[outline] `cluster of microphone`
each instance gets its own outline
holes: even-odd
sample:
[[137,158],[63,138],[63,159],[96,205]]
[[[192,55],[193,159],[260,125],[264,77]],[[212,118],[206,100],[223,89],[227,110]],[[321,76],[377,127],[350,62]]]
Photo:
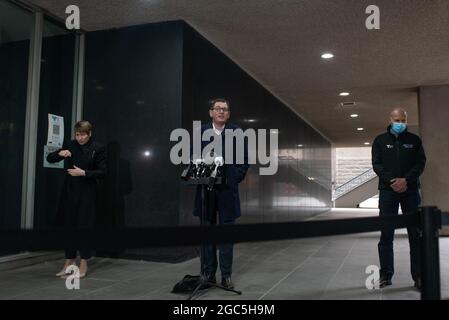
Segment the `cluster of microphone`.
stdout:
[[208,179],[208,191],[212,190],[217,178],[221,174],[220,169],[224,164],[224,160],[222,156],[218,157],[209,157],[205,159],[196,159],[192,161],[186,169],[182,172],[181,178],[186,181],[193,179],[197,179],[204,178]]

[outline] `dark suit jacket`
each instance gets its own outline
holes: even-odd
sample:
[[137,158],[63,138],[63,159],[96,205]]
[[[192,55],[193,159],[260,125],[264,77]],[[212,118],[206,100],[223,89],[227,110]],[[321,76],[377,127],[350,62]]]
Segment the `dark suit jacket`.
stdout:
[[[246,141],[245,143],[244,164],[236,164],[236,144],[233,140],[234,158],[233,164],[226,163],[225,150],[225,145],[227,137],[225,133],[226,128],[234,130],[239,128],[238,126],[231,123],[227,123],[222,133],[222,155],[225,160],[225,163],[223,167],[223,175],[227,184],[215,186],[216,205],[215,206],[219,213],[220,221],[231,221],[241,216],[241,212],[239,195],[238,184],[243,181],[249,168],[248,159],[248,149]],[[201,188],[199,185],[196,193],[194,211],[194,216],[201,216],[202,209]],[[201,127],[201,137],[205,130],[214,128],[211,121]],[[203,150],[205,146],[209,144],[210,141],[201,141],[201,150]]]

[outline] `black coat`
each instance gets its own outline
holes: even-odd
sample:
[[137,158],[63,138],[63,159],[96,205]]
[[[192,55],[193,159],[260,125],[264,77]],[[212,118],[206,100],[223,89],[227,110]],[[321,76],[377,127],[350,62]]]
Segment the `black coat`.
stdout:
[[[219,213],[220,217],[220,221],[231,221],[241,216],[241,211],[238,184],[243,181],[249,168],[248,159],[248,149],[246,143],[245,146],[244,164],[235,164],[236,146],[234,142],[233,146],[234,150],[234,164],[225,163],[223,167],[223,175],[225,178],[226,184],[216,186],[216,202],[215,206]],[[201,187],[198,186],[195,199],[194,214],[196,216],[201,216],[202,208]],[[240,128],[232,123],[226,123],[225,127],[222,133],[222,155],[225,160],[225,145],[226,139],[225,130],[235,130]],[[201,126],[201,136],[206,129],[213,129],[212,122],[210,122]],[[201,150],[208,145],[210,141],[201,141]]]
[[391,126],[389,126],[387,132],[376,137],[372,146],[372,161],[373,169],[379,177],[379,190],[394,190],[390,187],[391,183],[391,179],[398,178],[406,178],[408,190],[415,190],[419,188],[419,178],[425,168],[426,158],[421,139],[416,135],[411,133],[406,130],[402,133],[396,136],[390,132]]
[[[54,163],[64,160],[64,158],[58,155],[59,151],[64,150],[69,150],[73,156],[65,159],[65,168],[66,170],[64,183],[60,198],[57,219],[57,225],[65,227],[76,227],[89,228],[94,227],[96,216],[97,180],[104,177],[106,173],[106,149],[100,146],[91,139],[87,144],[82,146],[75,140],[73,140],[63,146],[63,148],[51,153],[47,157],[47,162]],[[75,166],[86,171],[86,176],[80,177],[73,177],[68,174],[67,169],[71,169]]]

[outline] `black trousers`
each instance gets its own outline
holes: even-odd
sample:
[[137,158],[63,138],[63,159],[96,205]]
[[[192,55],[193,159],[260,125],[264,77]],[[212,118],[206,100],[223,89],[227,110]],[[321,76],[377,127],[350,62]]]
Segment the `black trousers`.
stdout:
[[[380,190],[379,201],[380,216],[390,216],[398,214],[399,204],[401,207],[403,214],[415,213],[421,201],[421,198],[418,190],[410,190],[403,193],[397,193],[393,191],[385,190]],[[394,229],[385,229],[381,231],[381,237],[378,244],[378,248],[380,263],[380,275],[389,279],[391,279],[394,273],[394,255],[393,251]],[[420,277],[420,231],[416,226],[407,228],[410,250],[411,274],[413,279],[415,280]]]
[[[227,243],[225,244],[215,245],[209,244],[203,246],[202,251],[203,249],[202,260],[203,260],[201,268],[202,274],[206,275],[210,278],[214,276],[217,270],[218,265],[217,256],[217,246],[219,253],[219,262],[221,274],[223,278],[230,277],[232,273],[233,255],[233,251],[234,243]],[[217,225],[217,220],[215,219],[204,220],[204,225]],[[230,221],[220,221],[220,224],[225,225],[232,225],[235,223],[235,219]]]
[[[232,277],[233,251],[234,243],[226,243],[217,245],[213,244],[206,244],[201,247],[202,252],[201,255],[201,274],[208,276],[210,278],[214,277],[216,273],[218,265],[219,264],[222,278]],[[217,223],[221,225],[233,225],[236,220],[224,220],[218,209],[217,203],[220,195],[220,191],[216,189],[212,191],[204,191],[204,198],[205,209],[202,214],[203,218],[200,217],[200,222],[203,225],[217,225]],[[219,261],[217,258],[217,248],[219,253]]]

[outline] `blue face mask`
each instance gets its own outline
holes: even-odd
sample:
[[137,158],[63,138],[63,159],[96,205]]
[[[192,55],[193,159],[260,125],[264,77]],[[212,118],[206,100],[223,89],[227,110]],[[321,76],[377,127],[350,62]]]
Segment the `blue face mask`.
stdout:
[[405,123],[400,122],[393,122],[391,126],[391,128],[396,134],[400,134],[406,130],[407,126]]

